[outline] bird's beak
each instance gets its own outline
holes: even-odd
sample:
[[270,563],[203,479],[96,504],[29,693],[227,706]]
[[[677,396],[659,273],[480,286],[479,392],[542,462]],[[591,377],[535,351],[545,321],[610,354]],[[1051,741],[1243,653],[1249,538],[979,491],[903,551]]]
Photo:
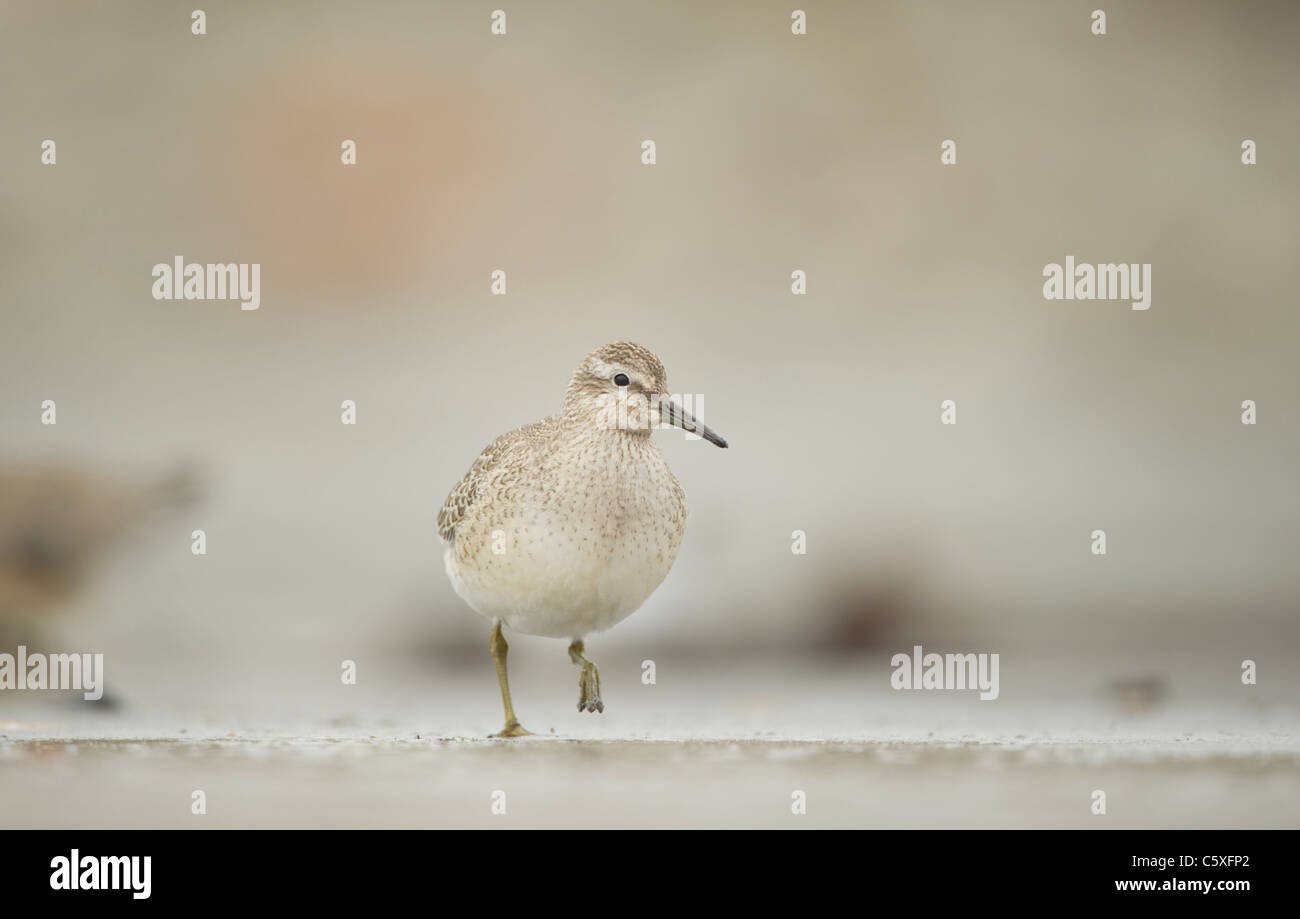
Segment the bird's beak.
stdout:
[[686,431],[697,435],[721,448],[726,448],[728,445],[726,440],[705,425],[699,422],[686,410],[671,400],[665,395],[661,395],[659,401],[661,422],[669,425],[678,427]]

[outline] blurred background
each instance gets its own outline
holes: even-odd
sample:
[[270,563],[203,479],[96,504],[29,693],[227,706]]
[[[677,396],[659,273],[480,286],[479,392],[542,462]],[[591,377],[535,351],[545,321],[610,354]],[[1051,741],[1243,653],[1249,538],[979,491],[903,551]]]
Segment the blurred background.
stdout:
[[[572,735],[972,738],[1247,738],[1296,753],[1300,582],[1295,272],[1300,11],[1291,3],[806,3],[808,35],[790,34],[791,2],[507,5],[507,35],[490,35],[491,3],[206,3],[207,35],[190,34],[190,11],[169,3],[76,4],[9,0],[0,14],[0,631],[6,642],[105,652],[112,715],[14,693],[0,699],[11,734],[373,733],[372,726],[478,736],[500,725],[486,629],[447,584],[434,519],[443,500],[487,442],[557,409],[573,365],[604,341],[636,340],[663,358],[673,391],[704,395],[703,418],[732,442],[726,453],[668,430],[656,435],[691,504],[688,533],[671,576],[633,618],[587,644],[607,686],[604,721],[572,712],[576,675],[559,642],[512,637],[511,669],[521,720]],[[1001,652],[1001,702],[889,692],[889,656],[912,648]],[[1079,261],[1151,263],[1153,304],[1043,300],[1042,268],[1070,254]],[[261,309],[245,313],[235,301],[154,301],[152,265],[186,261],[261,263]],[[1258,661],[1260,686],[1241,686],[1240,663]],[[639,683],[643,659],[658,662],[659,686]],[[358,685],[340,685],[342,660],[358,661]],[[942,140],[957,141],[957,166],[939,165]],[[1091,35],[1089,13],[1104,5],[1107,35]],[[490,295],[492,270],[507,271],[508,295]],[[57,166],[40,165],[42,140],[57,141]],[[1258,166],[1240,164],[1245,138],[1258,143]],[[340,165],[342,140],[356,140],[357,165]],[[1092,530],[1106,530],[1108,555],[1090,553]],[[343,399],[356,400],[357,425],[339,423]],[[657,142],[657,165],[640,164],[642,140]],[[957,402],[958,425],[939,424],[945,399]],[[1240,424],[1244,399],[1258,404],[1258,425]],[[807,271],[808,294],[791,295],[793,270]],[[190,554],[194,529],[206,531],[207,556]],[[57,402],[57,425],[40,424],[45,399]],[[807,533],[807,555],[791,553],[793,530]]]

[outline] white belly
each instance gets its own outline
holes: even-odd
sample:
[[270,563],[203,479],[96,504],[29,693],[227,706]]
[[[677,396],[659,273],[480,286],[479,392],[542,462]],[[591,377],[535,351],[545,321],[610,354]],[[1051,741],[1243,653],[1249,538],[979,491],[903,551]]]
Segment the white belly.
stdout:
[[528,476],[518,475],[519,468],[483,477],[476,499],[458,525],[445,554],[445,567],[456,592],[478,613],[525,634],[571,639],[607,629],[637,610],[665,578],[674,562],[684,530],[686,509],[682,490],[650,439],[625,439],[602,437],[569,452],[542,452],[527,466]]
[[674,480],[671,488],[652,488],[612,507],[605,503],[554,502],[543,508],[536,502],[522,500],[478,526],[466,528],[445,551],[445,567],[455,590],[476,612],[490,619],[500,619],[508,628],[532,635],[574,639],[610,628],[639,608],[666,577],[675,559],[684,528],[685,508]]
[[489,569],[470,570],[459,562],[452,546],[445,551],[445,567],[456,592],[478,613],[489,619],[499,619],[509,628],[527,634],[559,638],[578,638],[608,629],[638,609],[668,574],[673,558],[651,564],[636,554],[634,541],[628,540],[606,559],[562,550],[558,547],[526,553],[522,550],[494,557]]

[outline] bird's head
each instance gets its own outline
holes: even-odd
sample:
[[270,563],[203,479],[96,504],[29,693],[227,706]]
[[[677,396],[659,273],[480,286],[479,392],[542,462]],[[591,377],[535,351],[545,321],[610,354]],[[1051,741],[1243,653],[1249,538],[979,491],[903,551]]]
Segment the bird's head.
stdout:
[[566,391],[564,412],[604,429],[630,432],[648,436],[657,423],[675,426],[700,436],[720,447],[727,447],[727,442],[671,399],[664,368],[657,356],[642,346],[626,342],[606,344],[592,352],[576,368]]

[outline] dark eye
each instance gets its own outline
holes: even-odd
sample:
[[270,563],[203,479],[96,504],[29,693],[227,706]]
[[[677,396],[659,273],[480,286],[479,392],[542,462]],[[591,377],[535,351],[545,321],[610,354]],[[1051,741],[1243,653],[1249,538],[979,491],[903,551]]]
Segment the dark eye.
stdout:
[[614,376],[613,381],[617,386],[624,387],[628,386],[630,382],[629,377],[623,373],[619,373]]

